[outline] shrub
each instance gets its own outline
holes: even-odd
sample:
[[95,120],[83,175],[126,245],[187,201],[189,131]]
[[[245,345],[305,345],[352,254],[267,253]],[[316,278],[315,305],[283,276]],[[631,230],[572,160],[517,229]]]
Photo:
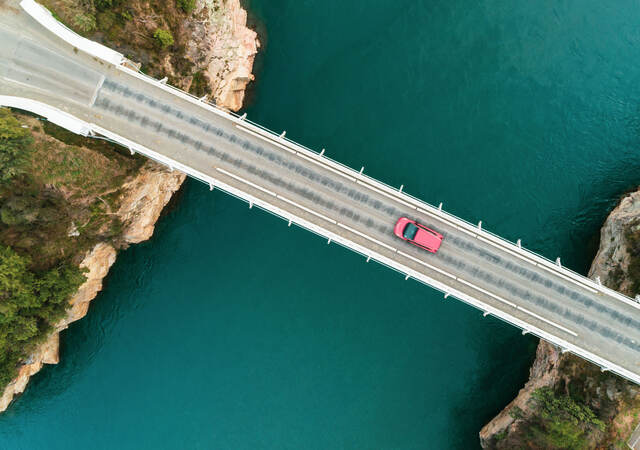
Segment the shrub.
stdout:
[[169,30],[165,29],[157,29],[154,33],[153,37],[155,38],[157,43],[164,49],[174,44],[174,39],[172,34]]
[[69,298],[85,279],[79,268],[66,264],[61,265],[41,274],[34,273],[29,268],[31,262],[29,258],[18,254],[9,247],[0,246],[0,389],[16,376],[18,362],[23,360],[52,329],[54,324],[64,316]]
[[20,124],[7,108],[0,108],[0,183],[5,184],[16,176],[22,174],[28,164],[33,148],[33,141],[29,128],[22,128]]
[[179,8],[183,10],[187,14],[192,12],[195,8],[196,4],[196,0],[177,0],[177,4]]
[[116,14],[112,11],[105,11],[97,14],[96,18],[97,20],[97,28],[102,31],[106,32],[112,28],[116,22]]
[[82,33],[88,33],[96,29],[96,19],[93,15],[85,13],[77,13],[73,18],[73,25]]
[[538,408],[540,421],[532,427],[531,432],[535,442],[541,443],[544,448],[559,448],[576,449],[584,447],[587,439],[588,432],[595,430],[604,431],[605,427],[604,423],[596,417],[595,413],[586,405],[578,403],[567,395],[558,396],[548,387],[536,389],[531,395]]

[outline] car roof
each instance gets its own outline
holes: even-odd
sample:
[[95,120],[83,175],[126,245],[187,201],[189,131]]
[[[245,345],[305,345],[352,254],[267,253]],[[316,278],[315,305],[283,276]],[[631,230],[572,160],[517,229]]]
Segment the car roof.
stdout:
[[437,236],[421,227],[420,226],[414,239],[415,242],[421,245],[429,248],[436,249],[441,245],[441,239]]

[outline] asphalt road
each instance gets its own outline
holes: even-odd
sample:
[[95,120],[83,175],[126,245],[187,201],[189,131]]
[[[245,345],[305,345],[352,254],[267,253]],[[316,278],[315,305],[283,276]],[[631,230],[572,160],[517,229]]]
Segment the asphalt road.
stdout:
[[[60,109],[88,122],[96,124],[241,190],[390,259],[459,291],[597,356],[640,376],[640,309],[549,269],[503,246],[498,246],[459,227],[433,211],[414,209],[398,195],[390,195],[353,173],[345,172],[329,165],[324,158],[301,153],[281,139],[257,132],[255,128],[228,119],[76,50],[46,30],[24,13],[7,7],[15,2],[7,1],[0,8],[0,94],[34,99]],[[442,233],[445,237],[439,253],[430,254],[396,238],[392,232],[395,221],[402,216],[410,217]]]

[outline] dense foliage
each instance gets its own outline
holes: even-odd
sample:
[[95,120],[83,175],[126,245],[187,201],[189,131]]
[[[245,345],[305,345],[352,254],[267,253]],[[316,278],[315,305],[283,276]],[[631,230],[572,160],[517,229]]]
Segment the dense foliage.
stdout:
[[[85,278],[78,267],[69,260],[59,259],[45,269],[38,269],[28,254],[20,254],[10,247],[0,243],[0,388],[15,377],[19,362],[25,359],[35,346],[45,338],[55,323],[64,316],[68,300]],[[0,109],[0,225],[4,232],[27,226],[32,228],[61,220],[61,212],[53,196],[41,195],[31,174],[31,161],[34,150],[34,141],[29,127],[20,123],[8,109]]]
[[174,38],[172,34],[169,30],[165,29],[157,29],[154,33],[154,38],[162,49],[166,48],[174,44]]
[[28,163],[32,150],[33,141],[29,128],[22,128],[16,118],[12,115],[8,109],[0,108],[0,182],[5,184],[18,175],[23,174]]
[[183,10],[186,13],[191,13],[195,8],[196,4],[196,0],[177,0],[177,4],[179,8]]
[[28,257],[21,256],[8,247],[0,246],[0,386],[4,386],[16,376],[18,363],[27,357],[39,342],[43,341],[57,321],[64,316],[69,298],[83,282],[85,278],[78,267],[66,263],[42,273],[35,273],[29,269],[30,261]]
[[530,428],[530,439],[542,448],[557,449],[581,449],[587,447],[587,435],[594,430],[604,431],[605,427],[604,423],[596,417],[595,413],[586,405],[578,403],[567,395],[557,395],[551,388],[546,387],[535,390],[532,396],[539,413],[536,421]]

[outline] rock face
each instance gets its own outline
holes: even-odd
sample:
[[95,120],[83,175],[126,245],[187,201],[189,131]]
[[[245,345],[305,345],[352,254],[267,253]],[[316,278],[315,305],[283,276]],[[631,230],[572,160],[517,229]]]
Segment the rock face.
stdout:
[[[246,27],[247,14],[240,6],[239,0],[228,0],[223,4],[218,0],[208,0],[199,7],[208,8],[211,20],[204,26],[205,38],[209,40],[209,45],[193,42],[193,51],[201,52],[203,48],[210,48],[211,54],[205,57],[210,58],[209,72],[214,86],[213,96],[219,106],[235,111],[241,108],[246,84],[253,79],[252,70],[254,58],[259,45],[256,33]],[[172,171],[152,161],[148,161],[142,167],[136,177],[122,185],[124,192],[120,206],[116,213],[124,225],[122,238],[125,244],[136,244],[152,237],[155,224],[163,209],[185,180],[186,175],[176,171]],[[17,377],[8,385],[0,398],[0,412],[5,411],[15,396],[24,392],[31,376],[38,372],[45,364],[57,364],[59,360],[59,333],[71,323],[82,318],[87,314],[90,303],[102,288],[102,281],[115,261],[117,250],[109,243],[98,243],[85,257],[79,266],[87,269],[86,280],[71,299],[67,316],[58,324],[51,335],[22,366]]]
[[242,107],[246,85],[255,78],[252,73],[254,59],[260,45],[257,36],[256,32],[247,28],[247,13],[240,5],[240,0],[224,0],[224,6],[220,8],[221,0],[205,0],[205,6],[208,10],[209,16],[209,27],[215,31],[207,34],[209,38],[209,62],[207,71],[210,77],[213,90],[213,95],[218,105],[234,111],[238,110]]
[[[71,323],[82,318],[87,314],[90,303],[102,288],[102,281],[116,259],[116,249],[109,243],[98,243],[85,257],[79,266],[86,269],[86,280],[71,299],[67,315],[56,327],[55,331],[29,359],[20,369],[18,377],[7,386],[0,400],[0,411],[4,411],[16,395],[23,392],[31,376],[39,371],[44,364],[55,364],[59,362],[59,333]],[[160,166],[150,161],[143,166],[137,176],[125,185],[124,200],[118,214],[124,224],[124,238],[126,243],[138,243],[152,236],[155,223],[174,192],[178,191],[186,175],[176,172],[168,172]]]
[[[538,346],[535,360],[530,370],[530,378],[516,398],[508,405],[480,431],[480,441],[483,448],[509,449],[519,445],[528,448],[541,448],[534,442],[527,442],[526,434],[522,429],[526,424],[525,419],[534,413],[531,398],[533,392],[538,388],[563,386],[570,387],[577,386],[587,405],[601,411],[601,416],[606,416],[605,424],[609,425],[607,432],[596,436],[590,436],[588,448],[608,448],[609,440],[619,441],[637,425],[637,415],[633,417],[634,411],[632,407],[638,403],[638,387],[612,374],[602,374],[599,368],[570,354],[563,354],[553,345],[541,340]],[[637,228],[640,221],[640,190],[623,197],[619,204],[609,215],[601,230],[600,246],[589,272],[591,278],[599,277],[604,284],[630,296],[631,280],[628,271],[631,259],[627,237],[628,230]]]

